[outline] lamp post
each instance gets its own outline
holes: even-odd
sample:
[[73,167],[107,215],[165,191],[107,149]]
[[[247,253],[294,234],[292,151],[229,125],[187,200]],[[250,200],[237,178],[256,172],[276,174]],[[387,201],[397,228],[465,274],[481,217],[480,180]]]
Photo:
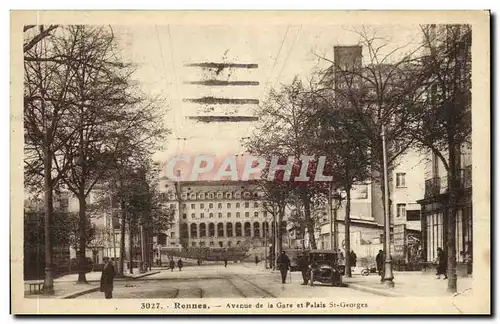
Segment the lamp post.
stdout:
[[385,258],[384,271],[383,282],[389,287],[394,287],[392,266],[392,262],[390,254],[390,221],[388,189],[388,184],[387,157],[385,137],[385,128],[386,127],[382,126],[382,134],[381,132],[382,140],[383,156],[384,178],[384,204],[385,220],[384,224],[385,238]]

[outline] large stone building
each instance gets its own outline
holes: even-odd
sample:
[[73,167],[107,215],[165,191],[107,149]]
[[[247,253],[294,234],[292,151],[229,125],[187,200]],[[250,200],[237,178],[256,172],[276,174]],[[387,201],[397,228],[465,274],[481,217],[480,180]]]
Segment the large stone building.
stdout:
[[192,247],[222,247],[226,248],[242,246],[244,244],[254,247],[262,247],[266,245],[266,240],[271,240],[273,224],[272,215],[265,210],[262,200],[263,195],[258,186],[247,182],[219,181],[174,182],[163,178],[159,185],[164,195],[167,206],[176,210],[173,227],[165,234],[158,236],[157,244],[171,248]]

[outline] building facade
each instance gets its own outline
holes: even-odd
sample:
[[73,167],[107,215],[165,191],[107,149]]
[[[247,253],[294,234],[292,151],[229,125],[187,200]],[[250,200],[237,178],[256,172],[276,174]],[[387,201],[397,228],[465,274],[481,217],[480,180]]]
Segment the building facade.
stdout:
[[[203,247],[228,248],[249,245],[253,247],[264,247],[272,238],[272,234],[274,229],[272,216],[263,206],[263,196],[258,187],[245,182],[223,181],[173,182],[163,178],[160,184],[166,206],[175,209],[174,225],[165,233],[157,237],[157,244],[171,248]],[[286,232],[284,226],[282,232]]]
[[[447,174],[443,164],[435,154],[429,153],[429,161],[426,165],[425,174],[425,189],[424,198],[419,201],[422,211],[422,217],[421,221],[423,246],[423,257],[425,261],[430,262],[434,261],[437,256],[437,247],[447,250],[447,230],[448,226],[447,222],[449,209],[447,206],[448,194],[448,183]],[[473,219],[472,196],[472,169],[471,148],[464,145],[461,151],[460,185],[458,201],[458,208],[455,220],[456,225],[455,234],[455,241],[457,264],[458,272],[463,274],[471,271],[471,269],[467,270],[467,254],[471,255],[473,247]]]

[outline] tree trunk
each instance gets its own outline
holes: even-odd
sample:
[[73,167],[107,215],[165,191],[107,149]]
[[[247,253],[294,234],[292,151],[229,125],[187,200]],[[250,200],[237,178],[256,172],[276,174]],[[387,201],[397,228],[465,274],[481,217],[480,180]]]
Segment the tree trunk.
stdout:
[[120,241],[120,251],[119,270],[119,275],[123,277],[124,273],[125,248],[125,241],[126,221],[126,216],[125,205],[122,199],[121,203],[121,207],[122,217],[120,226],[121,226],[120,230],[121,234]]
[[284,214],[284,206],[279,206],[278,217],[278,222],[277,226],[278,234],[278,243],[277,241],[278,247],[278,255],[280,256],[282,252],[283,248],[282,243],[283,245],[283,235],[282,226]]
[[79,192],[78,196],[79,202],[79,255],[79,261],[78,278],[77,283],[86,283],[86,269],[87,265],[86,254],[86,245],[87,225],[86,212],[85,187],[82,183],[79,188]]
[[45,275],[43,287],[43,292],[47,294],[54,294],[52,263],[52,243],[51,236],[52,238],[51,230],[53,221],[53,193],[51,171],[52,173],[52,155],[48,147],[45,143],[44,148],[44,217],[45,215],[44,222],[45,256]]
[[305,192],[302,193],[302,198],[304,206],[304,210],[306,227],[308,232],[309,240],[311,249],[317,249],[317,246],[315,238],[314,227],[313,221],[311,217],[311,213],[309,195]]
[[350,247],[350,215],[351,197],[350,193],[351,187],[349,184],[346,189],[346,194],[347,194],[346,198],[345,217],[345,275],[346,277],[350,277],[352,276],[351,272]]
[[276,253],[276,243],[277,245],[276,238],[276,233],[277,229],[276,222],[276,211],[274,207],[273,208],[273,217],[271,229],[272,235],[272,256],[273,256],[272,260],[273,266],[272,264],[272,269],[275,270],[276,268],[276,262],[277,258]]
[[128,239],[129,243],[129,270],[132,275],[133,271],[133,234],[132,217],[129,217],[128,223],[129,233]]
[[449,195],[448,199],[447,240],[447,255],[448,291],[454,293],[457,291],[457,279],[456,268],[457,264],[456,259],[456,224],[457,204],[458,174],[459,163],[457,163],[457,151],[454,147],[454,145],[450,145],[449,156],[448,190]]

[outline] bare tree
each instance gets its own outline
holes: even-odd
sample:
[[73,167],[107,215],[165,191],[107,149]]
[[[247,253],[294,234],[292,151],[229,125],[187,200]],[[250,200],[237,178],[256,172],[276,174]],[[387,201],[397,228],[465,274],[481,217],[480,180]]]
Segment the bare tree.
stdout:
[[[66,103],[71,96],[68,85],[75,81],[75,74],[69,66],[68,62],[53,61],[48,58],[59,56],[72,56],[74,52],[74,43],[67,44],[63,36],[49,34],[54,28],[39,27],[43,36],[31,34],[33,30],[25,27],[24,74],[24,135],[25,139],[24,160],[25,186],[32,189],[43,191],[44,201],[45,276],[43,289],[45,293],[53,293],[52,256],[53,243],[50,234],[53,222],[53,197],[54,189],[58,187],[61,179],[69,169],[69,160],[60,154],[62,146],[71,141],[73,133],[65,129],[64,121],[69,115],[69,107]],[[55,171],[54,160],[59,160],[59,169]],[[44,186],[39,186],[42,181]]]
[[282,86],[281,91],[271,90],[268,99],[259,109],[260,124],[250,140],[246,143],[247,149],[252,153],[257,153],[269,161],[274,157],[280,158],[280,164],[287,163],[288,158],[293,157],[293,174],[290,178],[283,181],[284,171],[278,171],[274,180],[284,184],[288,193],[287,199],[290,199],[292,193],[299,198],[304,209],[304,217],[311,248],[316,249],[317,247],[313,220],[311,216],[311,210],[314,209],[313,202],[317,200],[317,196],[324,195],[324,184],[314,182],[315,163],[314,158],[310,159],[306,173],[310,181],[295,181],[296,177],[299,177],[302,166],[301,158],[314,156],[308,137],[314,133],[310,121],[314,117],[316,108],[315,101],[310,100],[309,93],[297,76],[291,84]]
[[428,95],[423,99],[418,107],[421,118],[415,121],[413,125],[413,137],[421,148],[431,151],[442,163],[447,173],[448,190],[446,215],[447,225],[446,231],[447,239],[448,291],[456,293],[457,287],[456,264],[456,248],[455,244],[457,206],[461,188],[460,159],[461,149],[465,146],[470,148],[471,122],[471,25],[428,25],[422,26],[423,42],[426,52],[422,58],[421,65],[425,81],[423,85],[428,91]]

